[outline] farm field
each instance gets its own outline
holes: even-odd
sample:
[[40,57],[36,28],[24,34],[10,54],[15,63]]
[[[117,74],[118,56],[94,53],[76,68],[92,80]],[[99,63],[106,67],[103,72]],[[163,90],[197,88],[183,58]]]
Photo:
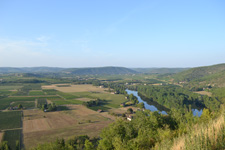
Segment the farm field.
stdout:
[[87,135],[91,137],[98,136],[102,128],[106,127],[108,124],[114,122],[110,117],[104,116],[97,112],[89,109],[81,105],[65,105],[70,109],[65,111],[49,112],[45,113],[40,110],[24,110],[23,131],[25,148],[28,149],[38,144],[43,143],[50,141],[54,141],[57,137],[66,139],[73,136],[78,135]]
[[[5,131],[3,138],[3,141],[8,141],[8,143],[11,149],[14,150],[16,149],[16,144],[17,140],[19,143],[21,140],[21,132],[23,132],[19,129],[20,130],[9,130]],[[20,145],[19,146],[20,148]]]
[[[72,85],[69,87],[59,87],[56,85],[42,86],[42,88],[46,90],[43,91],[47,93],[53,95],[59,93],[57,94],[68,100],[52,100],[56,105],[73,104],[82,104],[82,101],[87,101],[97,99],[97,98],[102,99],[107,101],[106,105],[90,108],[94,110],[101,109],[107,110],[111,108],[119,108],[121,103],[125,102],[126,100],[124,96],[125,95],[117,94],[112,94],[108,92],[105,91],[105,88],[101,88],[93,86],[94,85],[84,84],[86,85],[81,84],[79,85]],[[58,91],[62,90],[61,91],[61,92]]]
[[21,122],[22,112],[20,111],[9,111],[7,112],[0,112],[0,120],[1,118],[0,125],[0,130],[6,129],[21,128]]
[[86,102],[94,99],[88,98],[77,98],[76,100],[77,100],[81,101]]
[[60,105],[71,104],[81,104],[84,102],[77,100],[51,100],[52,103],[53,101],[56,105]]
[[16,91],[4,90],[0,90],[0,95],[12,95],[16,93]]
[[107,104],[105,105],[104,106],[112,108],[119,108],[121,103],[126,102],[124,101],[128,101],[125,98],[125,96],[120,94],[111,94],[107,92],[103,93],[87,92],[80,92],[78,93],[70,93],[72,94],[79,97],[83,98],[98,99],[96,98],[102,99],[107,101]]
[[16,90],[24,86],[0,86],[0,90]]
[[13,107],[16,106],[18,106],[20,104],[24,107],[22,108],[27,108],[25,109],[30,108],[34,108],[35,106],[35,102],[31,101],[16,101],[18,102],[13,102],[9,105]]
[[104,93],[105,88],[102,88],[98,87],[88,84],[72,85],[68,87],[62,86],[59,87],[60,84],[52,84],[54,85],[42,86],[42,89],[55,89],[59,91],[67,93],[78,92],[102,92]]
[[34,91],[29,91],[29,96],[34,96],[45,95],[43,91],[39,90],[32,90]]
[[33,97],[8,97],[0,99],[0,110],[3,110],[9,107],[12,102],[16,102],[21,101],[19,102],[24,101],[35,101],[35,98]]

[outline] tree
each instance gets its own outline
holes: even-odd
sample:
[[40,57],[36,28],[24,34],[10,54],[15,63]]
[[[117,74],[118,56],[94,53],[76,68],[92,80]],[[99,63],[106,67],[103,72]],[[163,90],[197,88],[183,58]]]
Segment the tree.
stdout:
[[137,107],[141,108],[141,109],[145,108],[144,103],[142,102],[138,104],[137,103]]
[[0,150],[10,150],[10,148],[7,141],[4,141],[0,143]]
[[18,109],[22,109],[23,107],[20,103],[18,106]]
[[94,144],[93,146],[92,142],[90,142],[87,138],[85,141],[85,150],[93,150],[94,148]]
[[128,108],[127,111],[127,113],[132,114],[133,113],[133,109],[132,108]]
[[20,143],[17,139],[16,144],[16,150],[20,150]]

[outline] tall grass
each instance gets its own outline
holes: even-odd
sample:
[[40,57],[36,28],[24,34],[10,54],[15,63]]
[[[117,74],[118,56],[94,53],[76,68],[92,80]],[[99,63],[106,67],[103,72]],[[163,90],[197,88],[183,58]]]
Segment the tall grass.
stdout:
[[189,133],[188,131],[187,134],[179,136],[179,137],[172,140],[166,140],[156,145],[155,149],[160,150],[216,150],[225,149],[225,111],[223,108],[221,115],[217,118],[206,123],[204,123],[198,124],[193,127],[189,129]]

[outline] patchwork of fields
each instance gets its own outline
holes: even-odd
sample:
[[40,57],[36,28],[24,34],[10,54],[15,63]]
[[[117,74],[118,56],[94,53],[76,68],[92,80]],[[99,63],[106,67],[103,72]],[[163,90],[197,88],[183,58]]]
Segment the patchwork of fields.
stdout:
[[40,110],[24,110],[23,130],[24,140],[25,147],[28,149],[39,144],[44,143],[47,141],[53,141],[58,138],[64,138],[66,139],[73,136],[78,135],[87,135],[91,137],[98,136],[102,128],[106,127],[108,124],[114,121],[104,116],[100,113],[91,110],[81,105],[66,105],[70,110],[62,111],[44,113],[44,112]]
[[[86,85],[53,84],[55,85],[42,86],[40,90],[40,85],[36,86],[29,85],[25,86],[8,86],[0,87],[0,104],[0,109],[5,111],[0,112],[0,141],[8,140],[11,148],[15,149],[16,145],[16,141],[21,141],[21,137],[23,137],[22,144],[27,149],[35,146],[38,144],[53,141],[58,138],[68,138],[77,135],[87,135],[91,137],[99,136],[100,131],[110,123],[114,121],[117,117],[108,114],[108,112],[98,113],[96,110],[100,109],[112,112],[118,108],[121,103],[127,101],[123,95],[115,94],[111,94],[105,91],[106,89],[86,84]],[[50,112],[43,112],[37,107],[47,102],[48,103],[54,103],[59,106],[60,111]],[[100,106],[96,106],[88,108],[80,104],[96,99],[106,100],[105,104]],[[22,105],[24,110],[20,111],[16,110],[6,110],[9,107],[16,107]],[[22,111],[23,111],[23,120],[22,117]],[[24,90],[25,92],[21,91],[20,89]]]

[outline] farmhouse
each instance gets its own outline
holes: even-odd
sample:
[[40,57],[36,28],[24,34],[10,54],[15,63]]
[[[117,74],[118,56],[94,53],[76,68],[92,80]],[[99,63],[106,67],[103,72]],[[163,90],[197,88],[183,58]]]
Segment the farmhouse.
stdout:
[[104,111],[100,109],[98,109],[98,110],[96,111],[100,113]]
[[8,110],[17,110],[19,108],[16,106],[12,107],[9,107]]
[[127,118],[128,121],[131,121],[133,118],[133,116],[129,115]]

